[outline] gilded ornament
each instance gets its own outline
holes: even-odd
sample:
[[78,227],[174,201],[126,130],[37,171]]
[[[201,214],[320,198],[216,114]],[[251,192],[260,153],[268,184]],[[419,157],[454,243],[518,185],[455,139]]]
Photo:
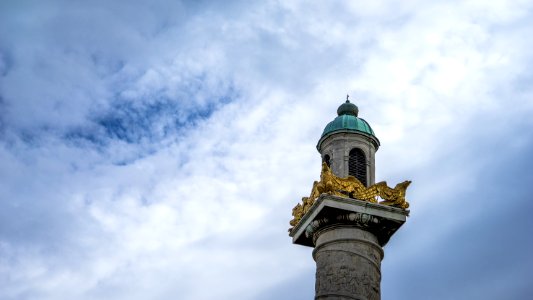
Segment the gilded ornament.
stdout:
[[[320,177],[320,181],[314,181],[311,193],[309,197],[303,197],[302,202],[297,204],[293,209],[292,214],[293,218],[290,222],[291,227],[289,231],[298,224],[301,219],[310,209],[318,197],[323,193],[342,197],[346,197],[379,204],[406,209],[409,207],[409,203],[405,200],[406,189],[412,181],[406,181],[399,183],[393,188],[388,187],[385,181],[374,184],[367,188],[356,178],[352,176],[341,178],[334,175],[326,163],[323,163]],[[383,201],[379,202],[380,197]]]

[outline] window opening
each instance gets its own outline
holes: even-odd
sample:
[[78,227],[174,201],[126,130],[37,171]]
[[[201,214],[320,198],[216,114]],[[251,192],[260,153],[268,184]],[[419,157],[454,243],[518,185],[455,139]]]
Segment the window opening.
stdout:
[[324,162],[326,163],[328,167],[331,167],[330,162],[330,157],[329,155],[325,155],[323,159],[323,163]]
[[349,168],[349,175],[353,176],[359,180],[364,186],[367,186],[367,170],[365,154],[360,148],[355,148],[350,151],[349,156],[349,160],[348,164]]

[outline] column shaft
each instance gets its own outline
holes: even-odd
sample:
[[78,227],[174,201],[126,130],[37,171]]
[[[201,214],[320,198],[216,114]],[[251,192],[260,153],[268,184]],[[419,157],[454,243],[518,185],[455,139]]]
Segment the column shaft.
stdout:
[[383,255],[383,251],[375,235],[369,232],[350,225],[328,227],[316,232],[316,245],[312,255],[317,264],[315,291],[315,299],[342,300],[346,299],[369,300],[380,300],[381,262]]

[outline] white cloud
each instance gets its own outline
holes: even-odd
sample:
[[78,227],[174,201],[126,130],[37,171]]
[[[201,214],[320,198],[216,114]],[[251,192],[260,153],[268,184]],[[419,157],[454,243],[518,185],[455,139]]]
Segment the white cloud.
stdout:
[[[320,166],[315,146],[324,126],[333,119],[345,93],[349,93],[383,144],[377,154],[377,179],[395,183],[409,178],[415,181],[407,196],[412,198],[412,216],[405,228],[390,242],[384,267],[392,273],[384,277],[384,293],[401,271],[401,258],[429,260],[428,249],[445,241],[460,243],[461,227],[484,224],[483,213],[462,213],[453,218],[436,218],[438,211],[451,213],[486,184],[499,185],[484,169],[494,161],[506,162],[505,153],[523,153],[529,146],[531,122],[526,119],[533,109],[530,99],[530,42],[522,37],[531,33],[527,3],[493,2],[489,3],[359,2],[310,3],[301,1],[271,2],[256,5],[232,2],[226,6],[209,3],[103,4],[69,4],[62,10],[57,2],[42,7],[35,3],[26,9],[9,4],[0,27],[0,125],[0,163],[0,212],[0,295],[6,299],[38,298],[43,299],[165,299],[179,295],[183,299],[257,299],[269,293],[280,295],[283,283],[314,274],[310,249],[291,245],[286,232],[292,207],[311,190],[312,181],[318,179]],[[485,150],[501,139],[501,156]],[[500,162],[502,173],[515,170]],[[511,211],[522,201],[516,200],[509,205]],[[105,126],[98,122],[104,117],[111,121]]]

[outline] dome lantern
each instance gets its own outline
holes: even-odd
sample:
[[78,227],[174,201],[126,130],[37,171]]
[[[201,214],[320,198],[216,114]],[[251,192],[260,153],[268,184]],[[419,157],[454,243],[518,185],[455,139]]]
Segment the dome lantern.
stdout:
[[352,115],[356,117],[358,116],[358,107],[347,99],[346,102],[339,106],[339,107],[337,110],[337,112],[338,116],[345,115]]
[[336,176],[343,177],[351,175],[356,177],[366,186],[374,184],[375,152],[379,149],[380,143],[370,125],[363,119],[357,116],[359,111],[357,106],[347,99],[337,109],[338,116],[333,120],[327,124],[320,138],[316,147],[322,157],[323,162],[326,162]]

